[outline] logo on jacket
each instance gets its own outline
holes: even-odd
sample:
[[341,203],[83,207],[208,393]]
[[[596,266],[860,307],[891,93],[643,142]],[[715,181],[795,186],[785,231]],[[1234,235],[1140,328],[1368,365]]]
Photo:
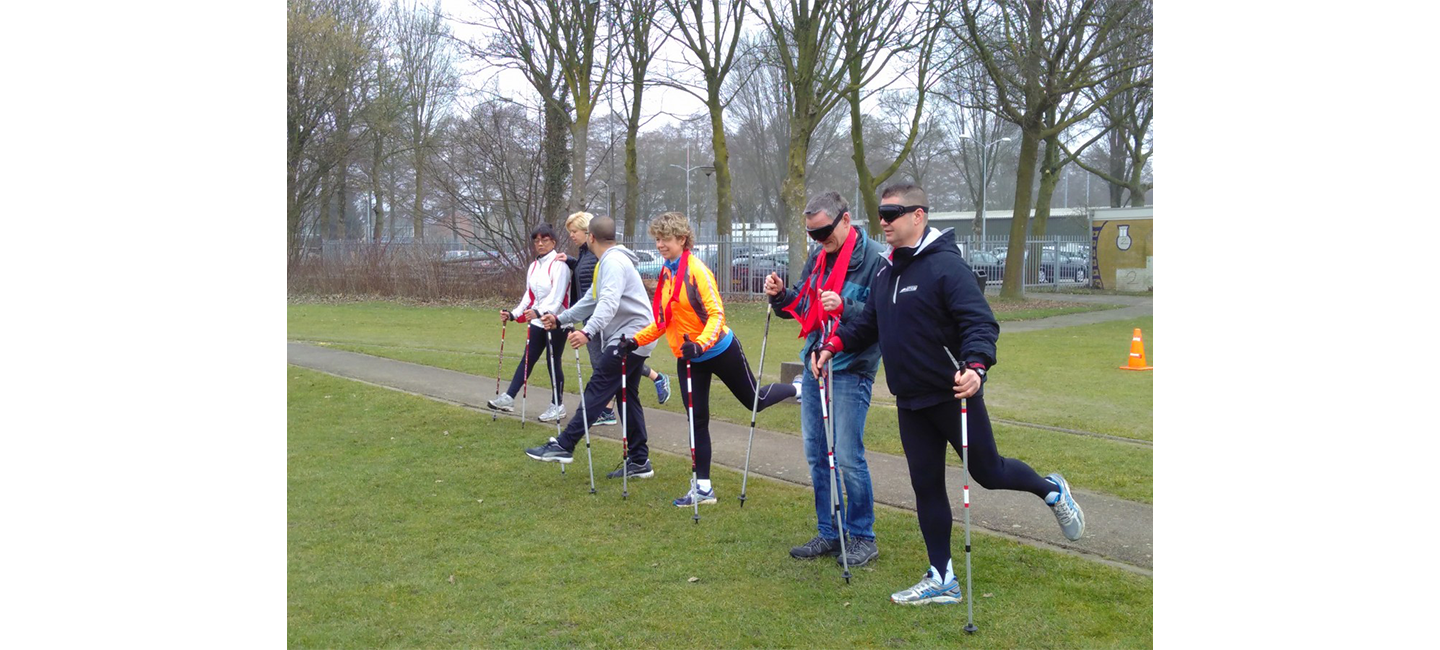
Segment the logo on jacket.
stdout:
[[898,293],[904,293],[914,291],[918,289],[918,285],[910,285],[901,289]]

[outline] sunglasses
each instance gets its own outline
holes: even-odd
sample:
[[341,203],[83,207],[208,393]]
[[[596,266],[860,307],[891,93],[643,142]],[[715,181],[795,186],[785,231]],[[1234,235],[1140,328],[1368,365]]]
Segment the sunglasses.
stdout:
[[841,214],[837,215],[829,225],[813,229],[807,228],[808,235],[814,240],[818,242],[823,242],[829,238],[837,226],[839,221],[846,214],[842,212]]
[[892,204],[883,204],[878,207],[878,215],[885,223],[891,223],[903,215],[921,209],[928,211],[928,206],[920,205],[905,206]]

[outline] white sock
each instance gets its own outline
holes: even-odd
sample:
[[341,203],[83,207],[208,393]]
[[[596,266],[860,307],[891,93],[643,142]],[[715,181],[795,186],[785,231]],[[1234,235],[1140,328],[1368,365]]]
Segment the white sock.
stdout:
[[701,491],[709,492],[712,488],[711,480],[707,479],[698,479],[698,484]]
[[933,566],[930,567],[932,574],[942,584],[946,584],[954,578],[952,571],[953,565],[953,561],[947,563],[946,571],[940,571]]
[[[1045,496],[1044,499],[1045,503],[1052,506],[1056,504],[1061,496],[1059,491],[1052,491]],[[1048,478],[1044,479],[1059,488],[1059,486],[1056,482]]]

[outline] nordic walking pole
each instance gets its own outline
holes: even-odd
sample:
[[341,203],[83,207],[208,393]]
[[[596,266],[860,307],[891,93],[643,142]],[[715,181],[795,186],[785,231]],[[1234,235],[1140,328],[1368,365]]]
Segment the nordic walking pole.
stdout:
[[[498,399],[500,385],[503,372],[503,349],[507,327],[510,319],[507,317],[502,323],[502,334],[499,355],[497,359],[497,373],[495,393],[495,398]],[[492,423],[495,422],[498,416],[498,410],[492,410]]]
[[622,370],[621,413],[622,449],[622,500],[626,500],[628,496],[628,441],[627,437],[628,421],[627,395],[628,391],[628,352],[624,350],[625,338],[622,334],[620,341],[620,347]]
[[[822,395],[821,403],[822,409],[822,426],[827,438],[831,488],[832,517],[840,534],[842,564],[844,568],[842,575],[848,585],[851,575],[848,566],[848,553],[846,549],[843,515],[840,503],[839,482],[837,478],[838,472],[835,461],[835,435],[830,414],[830,398],[828,377],[833,369],[833,356],[819,377],[819,390]],[[823,340],[828,341],[831,334],[831,324],[827,321],[822,330]]]
[[[689,426],[689,442],[692,461],[692,473],[691,496],[694,509],[694,522],[698,525],[700,518],[698,511],[698,475],[696,466],[693,401],[693,375],[690,359],[686,358],[686,387],[687,419]],[[683,337],[685,342],[690,343],[690,338],[688,334]]]
[[[968,399],[962,397],[960,423],[962,446],[962,472],[964,521],[965,529],[965,552],[966,592],[970,597],[966,598],[967,610],[967,624],[963,629],[968,634],[973,634],[978,628],[974,625],[973,610],[973,598],[971,566],[970,513],[970,503],[968,487]],[[957,371],[962,371],[959,363],[946,346],[946,351]]]
[[522,362],[524,370],[523,376],[522,395],[522,430],[525,425],[528,418],[526,408],[526,401],[528,397],[528,374],[531,364],[528,358],[531,332],[532,328],[527,322],[525,326],[527,331],[525,351],[522,357]]
[[758,411],[759,392],[761,384],[760,380],[763,375],[763,366],[768,338],[768,331],[773,310],[767,306],[764,333],[762,337],[762,346],[759,365],[756,370],[755,389],[755,395],[752,407],[752,413],[746,457],[742,479],[742,490],[739,497],[741,509],[746,501],[746,489],[748,481],[748,469],[756,424],[756,418]]
[[[582,413],[581,415],[584,426],[587,455],[587,463],[589,467],[590,481],[590,494],[596,494],[593,471],[593,459],[591,451],[588,422],[588,413],[585,402],[585,393],[579,348],[574,348],[575,354],[577,383],[580,387]],[[568,334],[574,332],[574,328],[566,328],[565,332],[568,339]]]
[[[555,405],[558,406],[561,400],[563,385],[556,381],[556,359],[554,358],[552,342],[553,339],[551,330],[546,330],[546,353],[552,385],[552,390],[555,396]],[[556,437],[557,441],[562,434],[561,425],[561,419],[557,414],[556,423],[557,434]],[[562,471],[562,475],[566,474],[565,463],[558,463],[561,467]]]

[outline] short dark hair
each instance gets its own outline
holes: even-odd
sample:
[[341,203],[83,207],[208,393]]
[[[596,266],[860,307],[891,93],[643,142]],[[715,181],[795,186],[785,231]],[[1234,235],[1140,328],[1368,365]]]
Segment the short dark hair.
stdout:
[[807,217],[823,210],[831,219],[835,219],[848,212],[848,205],[844,198],[834,191],[830,191],[817,195],[811,199],[805,208],[804,213]]
[[924,190],[916,184],[902,181],[890,184],[881,189],[880,196],[882,200],[894,197],[899,199],[903,205],[917,205],[928,206],[927,198]]
[[591,220],[589,226],[589,234],[596,242],[615,242],[615,222],[614,218],[607,215],[600,215]]
[[531,230],[530,237],[532,241],[542,237],[557,241],[559,241],[551,225],[547,223],[540,223]]

